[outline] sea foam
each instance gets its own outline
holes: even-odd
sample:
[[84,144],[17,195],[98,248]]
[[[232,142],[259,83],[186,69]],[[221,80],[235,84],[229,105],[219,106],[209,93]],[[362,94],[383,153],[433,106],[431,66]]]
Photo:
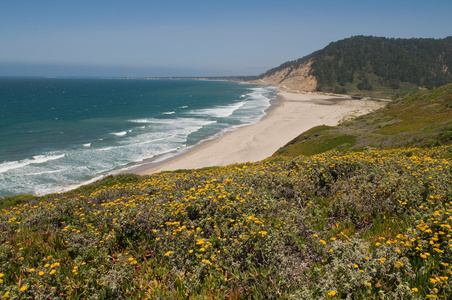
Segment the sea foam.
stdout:
[[27,159],[19,161],[7,162],[0,164],[0,173],[3,173],[12,170],[22,168],[29,165],[34,164],[41,164],[50,161],[59,159],[65,157],[65,153],[60,155],[39,155],[35,156],[34,155],[32,159]]
[[119,132],[115,132],[111,133],[112,135],[119,136],[123,136],[127,134],[127,131],[123,131]]
[[221,118],[225,118],[230,116],[237,110],[242,107],[245,103],[243,100],[242,102],[241,102],[226,106],[220,106],[212,108],[204,109],[192,110],[194,111],[189,112],[189,114],[194,115],[206,116],[210,117]]

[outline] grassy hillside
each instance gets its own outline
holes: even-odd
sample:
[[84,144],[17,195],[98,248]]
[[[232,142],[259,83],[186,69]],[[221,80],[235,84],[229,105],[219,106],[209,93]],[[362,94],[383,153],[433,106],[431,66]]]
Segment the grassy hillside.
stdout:
[[335,127],[323,126],[316,127],[304,133],[279,150],[276,154],[291,157],[302,155],[311,155],[334,149],[343,150],[361,150],[365,148],[375,148],[382,149],[411,146],[422,147],[431,146],[448,145],[452,143],[452,84],[437,89],[415,92],[400,97],[391,102],[384,108],[377,111],[354,119]]

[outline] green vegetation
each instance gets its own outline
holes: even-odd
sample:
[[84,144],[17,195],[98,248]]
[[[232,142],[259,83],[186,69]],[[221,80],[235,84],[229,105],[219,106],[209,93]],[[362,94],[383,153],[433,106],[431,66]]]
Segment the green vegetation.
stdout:
[[452,37],[441,39],[393,39],[378,37],[355,36],[350,38],[331,43],[323,49],[297,60],[287,62],[264,73],[259,77],[269,76],[283,69],[289,69],[288,74],[309,60],[313,60],[311,73],[318,81],[318,91],[360,95],[372,95],[377,97],[390,96],[416,90],[420,87],[429,88],[439,87],[452,82]]
[[308,156],[332,150],[340,147],[343,150],[349,149],[351,146],[356,144],[356,136],[343,134],[344,135],[331,134],[331,130],[335,128],[333,127],[322,125],[313,128],[307,131],[276,152],[275,155],[281,155],[291,157],[295,157],[302,154]]
[[343,123],[335,127],[322,126],[316,127],[304,133],[280,149],[276,154],[291,157],[316,154],[335,149],[343,151],[348,150],[358,151],[367,148],[387,149],[394,147],[425,147],[452,144],[452,84],[432,90],[415,92],[399,97],[391,102],[384,108],[374,112]]
[[252,164],[241,164],[195,171],[168,172],[145,177],[130,176],[114,177],[76,191],[44,199],[37,197],[0,211],[0,295],[14,299],[108,299],[113,297],[139,299],[203,299],[207,298],[256,299],[282,298],[286,299],[395,298],[449,297],[451,293],[452,225],[451,147],[440,147],[428,150],[415,149],[367,151],[344,154],[336,152],[292,159],[272,159]]
[[[66,193],[36,197],[28,195],[0,199],[0,298],[21,299],[294,299],[450,299],[452,292],[452,148],[451,106],[452,84],[438,89],[410,94],[399,98],[378,112],[349,121],[337,127],[321,126],[312,129],[278,152],[276,156],[260,162],[201,169],[159,173],[150,176],[124,175],[111,177]],[[300,153],[319,154],[303,157]]]

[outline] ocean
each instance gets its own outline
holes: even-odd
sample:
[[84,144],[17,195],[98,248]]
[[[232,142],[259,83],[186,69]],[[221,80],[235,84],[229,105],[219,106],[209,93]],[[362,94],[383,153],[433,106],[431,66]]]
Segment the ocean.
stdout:
[[180,80],[110,79],[26,78],[0,78],[0,198],[13,195],[26,194],[40,195],[68,190],[92,182],[115,172],[152,161],[163,160],[187,150],[203,141],[214,138],[242,126],[258,122],[265,114],[276,91],[271,87],[223,81]]

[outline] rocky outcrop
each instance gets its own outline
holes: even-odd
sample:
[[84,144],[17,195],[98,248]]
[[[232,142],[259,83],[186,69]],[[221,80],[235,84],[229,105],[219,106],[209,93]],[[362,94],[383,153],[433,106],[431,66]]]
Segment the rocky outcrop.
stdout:
[[315,77],[310,74],[311,70],[312,60],[310,60],[305,63],[301,64],[297,67],[293,66],[289,66],[286,68],[273,72],[272,74],[266,75],[262,78],[254,81],[254,83],[271,85],[280,87],[288,89],[294,91],[315,91],[317,86],[317,81]]

